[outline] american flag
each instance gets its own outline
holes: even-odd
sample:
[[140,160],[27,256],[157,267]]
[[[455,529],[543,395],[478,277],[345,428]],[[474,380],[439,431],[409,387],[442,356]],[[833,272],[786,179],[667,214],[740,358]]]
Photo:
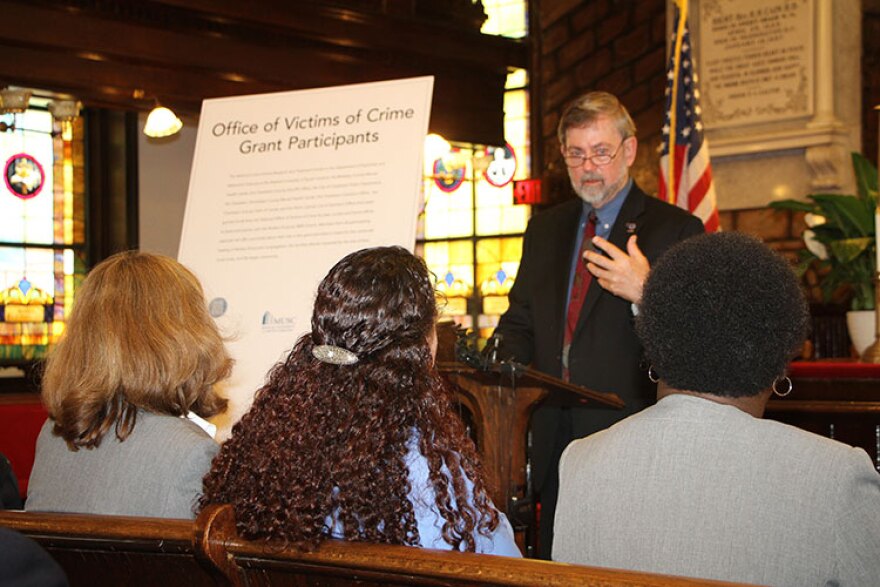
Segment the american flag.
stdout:
[[659,198],[674,204],[691,212],[702,220],[708,233],[719,230],[719,220],[707,142],[704,136],[699,99],[699,92],[687,22],[687,0],[675,0],[675,15],[672,47],[667,74],[666,101],[666,114],[660,156],[660,175]]

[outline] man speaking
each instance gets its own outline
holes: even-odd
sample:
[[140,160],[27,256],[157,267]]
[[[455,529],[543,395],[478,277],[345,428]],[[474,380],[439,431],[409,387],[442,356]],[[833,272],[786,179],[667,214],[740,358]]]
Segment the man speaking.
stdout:
[[494,333],[501,336],[499,357],[531,365],[534,369],[595,390],[619,394],[627,406],[622,410],[544,405],[537,409],[532,420],[532,475],[541,505],[539,556],[549,559],[552,545],[552,524],[558,488],[558,460],[564,448],[572,440],[604,428],[654,402],[656,390],[647,373],[648,366],[641,364],[642,351],[633,329],[633,318],[651,262],[673,244],[704,231],[702,221],[681,209],[646,195],[632,180],[629,172],[637,153],[636,128],[629,114],[614,95],[592,91],[573,102],[563,113],[558,126],[558,138],[571,183],[578,196],[533,217],[526,230],[520,267],[509,297],[510,305]]

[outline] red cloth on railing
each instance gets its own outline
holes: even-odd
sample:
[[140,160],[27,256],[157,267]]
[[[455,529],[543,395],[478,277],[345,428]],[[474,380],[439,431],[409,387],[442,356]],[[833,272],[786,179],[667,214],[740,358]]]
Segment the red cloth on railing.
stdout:
[[795,361],[790,364],[789,376],[793,378],[848,379],[880,379],[880,364],[863,363],[855,361],[836,360],[838,361]]

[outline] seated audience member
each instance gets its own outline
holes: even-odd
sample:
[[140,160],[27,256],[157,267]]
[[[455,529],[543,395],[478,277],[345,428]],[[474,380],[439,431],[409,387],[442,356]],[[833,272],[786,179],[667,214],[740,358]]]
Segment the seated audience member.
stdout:
[[67,587],[68,581],[62,569],[54,559],[38,544],[33,540],[13,530],[0,527],[0,587]]
[[506,516],[496,510],[487,495],[475,450],[452,406],[452,396],[434,367],[436,305],[435,292],[424,262],[400,247],[380,247],[353,252],[337,263],[319,285],[309,332],[300,338],[288,356],[271,370],[267,382],[257,393],[252,408],[233,428],[232,437],[224,444],[205,482],[201,503],[232,503],[239,532],[247,538],[279,539],[312,548],[328,538],[519,556]]
[[569,444],[562,459],[553,558],[558,561],[775,586],[835,585],[864,586],[880,584],[880,479],[865,451],[762,417],[770,394],[788,395],[792,383],[785,375],[787,363],[803,345],[809,315],[796,277],[787,262],[756,239],[732,232],[694,237],[671,248],[651,270],[635,325],[655,377],[659,377],[658,403],[601,432]]
[[50,416],[40,433],[25,506],[27,510],[146,516],[170,518],[193,518],[202,480],[219,448],[208,431],[212,426],[203,420],[226,409],[226,400],[218,396],[212,387],[229,375],[232,364],[216,326],[208,312],[200,284],[194,274],[171,258],[144,253],[125,252],[106,259],[92,270],[79,290],[66,332],[49,358],[43,380],[42,397]]

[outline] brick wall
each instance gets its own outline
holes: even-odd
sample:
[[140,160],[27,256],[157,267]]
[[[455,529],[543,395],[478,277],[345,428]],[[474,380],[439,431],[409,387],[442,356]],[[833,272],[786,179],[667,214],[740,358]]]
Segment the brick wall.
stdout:
[[805,228],[803,213],[796,213],[784,210],[776,210],[768,208],[755,208],[733,211],[724,211],[720,213],[721,226],[723,231],[738,231],[756,236],[765,241],[768,245],[794,261],[797,257],[797,251],[803,248],[802,233]]
[[862,64],[862,111],[863,129],[862,140],[863,145],[862,153],[870,160],[876,163],[878,159],[878,126],[880,118],[880,112],[874,110],[875,106],[880,105],[880,0],[863,0],[863,26],[862,37],[863,41]]
[[562,111],[567,103],[588,90],[605,90],[618,96],[630,112],[638,128],[639,154],[632,172],[640,186],[651,194],[657,191],[656,149],[660,142],[660,132],[664,116],[666,9],[666,0],[538,0],[537,15],[542,33],[540,62],[541,128],[542,149],[547,190],[554,202],[568,197],[570,193],[556,138],[556,127]]

